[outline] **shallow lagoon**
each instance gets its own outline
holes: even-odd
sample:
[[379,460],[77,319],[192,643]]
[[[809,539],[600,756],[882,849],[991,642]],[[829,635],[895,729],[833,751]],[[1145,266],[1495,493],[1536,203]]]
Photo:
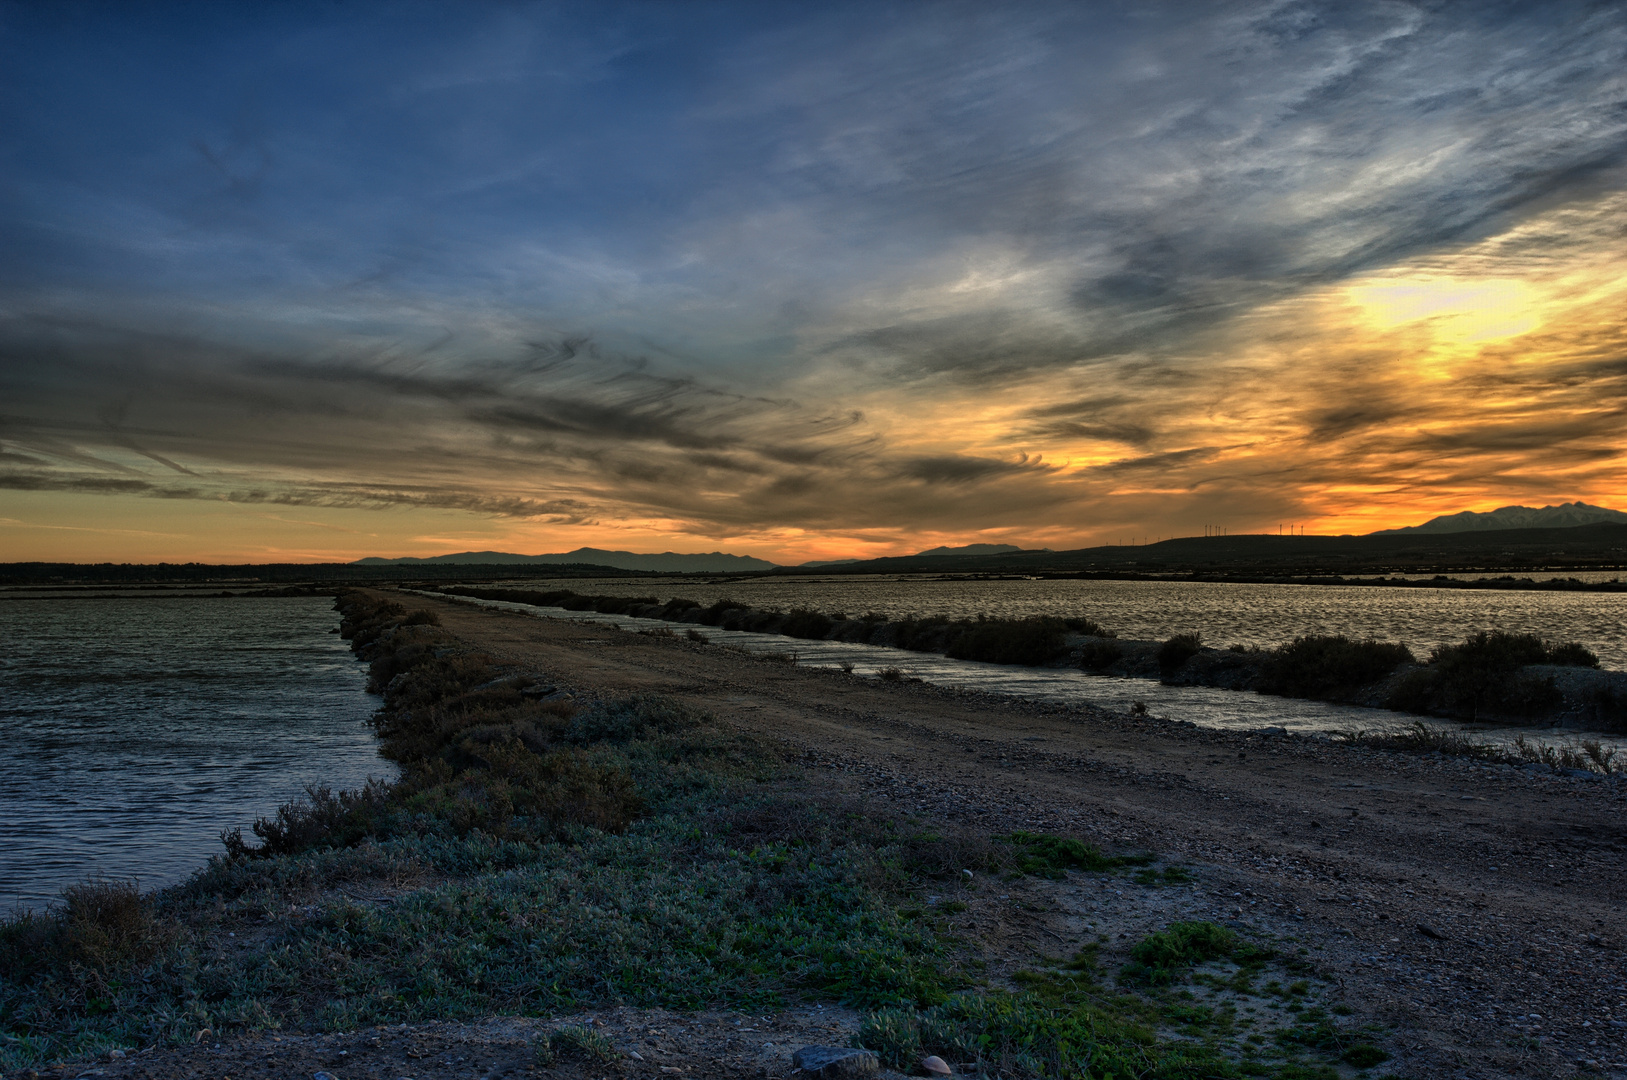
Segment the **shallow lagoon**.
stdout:
[[62,887],[89,876],[136,878],[144,889],[180,880],[220,849],[221,829],[248,827],[312,783],[354,788],[371,776],[395,776],[394,766],[380,758],[368,720],[378,701],[365,693],[366,672],[333,630],[338,623],[329,598],[30,598],[0,596],[0,627],[8,646],[0,660],[0,857],[0,905],[38,906],[54,899]]

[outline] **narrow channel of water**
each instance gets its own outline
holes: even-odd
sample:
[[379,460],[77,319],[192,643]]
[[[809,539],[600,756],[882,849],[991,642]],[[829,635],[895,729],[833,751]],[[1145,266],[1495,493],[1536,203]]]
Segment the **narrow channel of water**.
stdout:
[[[942,655],[832,641],[817,641],[635,617],[458,597],[459,602],[542,617],[594,624],[625,631],[664,629],[679,634],[693,628],[713,644],[738,648],[752,653],[794,656],[800,666],[851,670],[856,677],[873,677],[882,669],[893,668],[927,683],[1071,705],[1087,704],[1125,712],[1140,701],[1153,716],[1221,729],[1254,731],[1273,726],[1304,734],[1358,731],[1377,732],[1409,728],[1419,719],[1408,714],[1205,687],[1167,686],[1155,680],[1100,676],[1073,669],[1035,668],[950,659]],[[1568,745],[1577,741],[1578,733],[1549,728],[1485,727],[1431,719],[1430,724],[1473,733],[1481,741],[1504,745],[1519,735],[1542,744]],[[1627,738],[1590,735],[1585,737],[1627,750]]]

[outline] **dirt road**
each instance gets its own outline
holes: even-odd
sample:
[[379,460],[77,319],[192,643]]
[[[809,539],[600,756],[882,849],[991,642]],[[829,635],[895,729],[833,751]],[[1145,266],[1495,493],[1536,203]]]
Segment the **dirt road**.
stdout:
[[499,657],[585,693],[660,692],[704,706],[741,729],[780,740],[836,783],[928,816],[977,824],[996,832],[1026,827],[1071,833],[1115,848],[1147,848],[1189,861],[1199,878],[1180,915],[1225,919],[1260,932],[1307,941],[1356,1006],[1400,1030],[1402,1076],[1562,1076],[1577,1072],[1627,1076],[1627,973],[1622,906],[1627,891],[1627,784],[1363,749],[1312,739],[1208,731],[1168,718],[1139,718],[1088,708],[1066,709],[814,670],[686,641],[428,600],[453,634]]

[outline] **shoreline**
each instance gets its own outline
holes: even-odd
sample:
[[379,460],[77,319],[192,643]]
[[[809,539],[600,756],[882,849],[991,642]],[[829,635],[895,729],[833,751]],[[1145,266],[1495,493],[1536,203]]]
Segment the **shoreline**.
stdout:
[[[787,613],[724,600],[705,608],[689,600],[582,594],[564,588],[545,592],[527,589],[454,586],[412,590],[420,595],[502,601],[531,606],[655,620],[697,628],[704,627],[782,636],[790,643],[800,640],[844,642],[1038,669],[1081,669],[1091,674],[1151,680],[1170,686],[1198,686],[1372,709],[1439,720],[1520,727],[1547,724],[1586,736],[1627,735],[1627,673],[1598,669],[1596,659],[1579,645],[1550,650],[1581,655],[1582,660],[1472,671],[1474,698],[1530,702],[1523,711],[1474,710],[1468,717],[1443,706],[1419,680],[1438,679],[1433,663],[1420,663],[1401,646],[1392,646],[1406,661],[1390,660],[1382,670],[1357,658],[1315,656],[1280,671],[1290,646],[1272,650],[1204,647],[1195,635],[1179,635],[1165,642],[1122,639],[1087,618],[962,619],[932,618],[894,620],[868,615],[858,618],[797,608]],[[1364,645],[1339,636],[1301,641],[1339,643],[1345,653]],[[1315,686],[1316,692],[1293,692],[1295,683]]]
[[[937,964],[977,960],[994,989],[1023,971],[1045,971],[1043,959],[1105,936],[1098,957],[1107,974],[1129,960],[1129,946],[1180,919],[1209,920],[1282,955],[1304,955],[1311,1004],[1352,1009],[1349,1025],[1382,1024],[1368,1036],[1394,1058],[1383,1066],[1417,1078],[1454,1076],[1465,1053],[1485,1077],[1565,1075],[1587,1049],[1581,1022],[1610,981],[1611,940],[1572,960],[1574,974],[1495,960],[1522,955],[1529,923],[1600,937],[1591,913],[1608,911],[1622,884],[1620,861],[1589,856],[1608,851],[1620,787],[1295,738],[1194,730],[1177,723],[1086,709],[1051,707],[797,668],[677,639],[655,638],[429,600],[447,638],[492,656],[517,701],[533,686],[589,703],[652,694],[720,717],[720,731],[776,748],[789,770],[776,798],[835,800],[870,821],[929,822],[957,840],[948,867],[1009,847],[994,838],[1036,829],[1086,838],[1107,852],[1153,850],[1156,872],[1063,870],[1057,878],[976,874],[969,889],[958,871],[920,878],[891,901],[903,926],[932,924],[952,948]],[[795,1048],[741,1044],[742,1025],[843,1042],[874,1014],[833,1009],[835,1028],[813,1026],[809,1004],[754,1012],[668,1014],[596,1008],[547,1014],[489,1037],[477,1026],[419,1021],[349,1035],[299,1038],[211,1031],[189,1049],[154,1049],[103,1063],[106,1076],[158,1076],[194,1068],[241,1077],[284,1075],[295,1061],[357,1069],[370,1059],[421,1078],[466,1075],[451,1049],[440,1064],[422,1052],[450,1045],[525,1067],[537,1040],[587,1019],[605,1019],[618,1053],[719,1077],[759,1075]],[[449,897],[472,897],[483,872],[412,869],[386,845],[220,863],[213,877],[169,894],[203,921],[188,931],[217,963],[339,924],[368,935],[368,920],[428,916]],[[1228,1015],[1272,1031],[1297,1032],[1289,994],[1219,990],[1197,977],[1244,969],[1219,959],[1176,981]],[[1441,834],[1477,817],[1496,823],[1502,871],[1489,880],[1480,841],[1443,844]],[[1502,1039],[1516,1007],[1549,1015],[1548,1044],[1511,1052]],[[297,868],[295,911],[284,894],[212,890]],[[551,1075],[585,1077],[639,1065],[566,1058],[549,1065]],[[1266,1076],[1308,1050],[1292,1038],[1264,1042]],[[1562,905],[1543,862],[1567,851]],[[1500,1010],[1496,1020],[1458,1004],[1464,991]],[[615,851],[642,833],[591,839],[593,850]],[[1401,808],[1421,798],[1440,816],[1415,819]],[[1580,847],[1562,822],[1600,838]],[[648,1034],[683,1023],[684,1041]],[[1150,991],[1155,1008],[1187,1007]],[[1588,870],[1572,881],[1569,865],[1582,855]]]

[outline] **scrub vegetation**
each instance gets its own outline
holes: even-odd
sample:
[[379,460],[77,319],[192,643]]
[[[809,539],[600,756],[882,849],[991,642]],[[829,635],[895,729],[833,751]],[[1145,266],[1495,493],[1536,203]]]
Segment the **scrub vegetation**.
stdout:
[[635,598],[579,595],[568,590],[543,591],[499,588],[453,587],[443,590],[450,595],[701,624],[726,629],[778,634],[809,640],[833,640],[944,654],[953,658],[994,663],[1035,666],[1054,662],[1067,655],[1069,633],[1111,638],[1111,633],[1089,618],[951,619],[939,615],[898,621],[871,612],[857,618],[841,613],[826,614],[799,607],[787,612],[757,609],[726,599],[706,607],[678,597],[663,604],[653,597]]
[[923,1055],[937,1055],[971,1075],[1053,1078],[1057,1080],[1203,1080],[1257,1076],[1282,1080],[1339,1080],[1339,1063],[1370,1067],[1390,1058],[1376,1043],[1383,1031],[1341,1023],[1332,1016],[1325,989],[1305,959],[1248,943],[1230,929],[1201,921],[1175,923],[1133,945],[1129,960],[1112,976],[1102,970],[1099,939],[1067,960],[1055,960],[1015,976],[1016,991],[953,994],[936,1006],[879,1008],[866,1018],[857,1041],[893,1068],[912,1073]]
[[[67,891],[59,908],[0,921],[0,1071],[138,1045],[184,1045],[270,1029],[344,1031],[377,1024],[509,1014],[556,1015],[607,1005],[764,1010],[796,1001],[836,1001],[870,1012],[866,1038],[895,1026],[988,1076],[1176,1078],[1327,1075],[1325,1050],[1284,1044],[1265,1058],[1234,1037],[1241,1022],[1202,1020],[1173,989],[1204,956],[1236,959],[1246,947],[1219,927],[1208,947],[1180,923],[1138,947],[1136,964],[1172,974],[1152,980],[1125,971],[1112,991],[1079,963],[1021,978],[1015,992],[982,986],[974,948],[921,901],[926,891],[998,889],[998,877],[1144,871],[1150,855],[1112,856],[1072,838],[1020,832],[998,841],[974,832],[924,831],[918,821],[815,788],[773,750],[672,699],[650,696],[580,699],[463,646],[433,618],[361,592],[340,597],[344,629],[384,700],[374,722],[385,754],[402,765],[400,780],[337,793],[319,788],[254,825],[251,836],[224,834],[224,852],[186,883],[149,896],[124,883],[91,882]],[[602,1056],[606,1047],[562,1028],[538,1056]]]
[[[1423,663],[1404,644],[1331,635],[1302,636],[1277,649],[1205,647],[1199,633],[1180,633],[1162,642],[1126,642],[1090,618],[950,619],[941,615],[895,621],[872,611],[858,617],[799,608],[786,612],[758,609],[726,598],[706,607],[685,598],[586,596],[570,591],[455,586],[442,590],[449,595],[642,617],[813,640],[831,640],[945,654],[951,658],[1014,665],[1066,665],[1097,673],[1160,678],[1172,684],[1204,685],[1458,719],[1523,721],[1570,713],[1603,730],[1627,730],[1627,692],[1602,683],[1566,689],[1551,668],[1597,669],[1598,656],[1577,642],[1553,644],[1534,635],[1484,631],[1459,644],[1436,648]],[[889,664],[881,677],[894,678]]]

